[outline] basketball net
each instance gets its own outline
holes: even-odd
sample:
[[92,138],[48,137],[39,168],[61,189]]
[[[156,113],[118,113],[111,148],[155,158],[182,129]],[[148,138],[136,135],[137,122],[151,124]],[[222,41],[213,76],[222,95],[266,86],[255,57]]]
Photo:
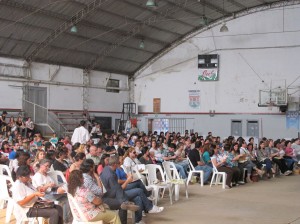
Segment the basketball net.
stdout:
[[268,110],[271,111],[272,111],[274,104],[275,103],[271,102],[268,104]]

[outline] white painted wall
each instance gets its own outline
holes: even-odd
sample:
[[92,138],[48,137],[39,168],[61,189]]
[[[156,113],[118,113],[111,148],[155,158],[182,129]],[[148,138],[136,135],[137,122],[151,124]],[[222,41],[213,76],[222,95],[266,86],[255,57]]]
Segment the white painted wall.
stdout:
[[[37,82],[39,87],[46,87],[48,92],[47,97],[47,104],[49,109],[56,110],[83,110],[83,87],[75,85],[83,85],[83,70],[75,68],[37,63],[33,63],[30,69],[31,73],[31,80],[29,80],[29,85],[33,85]],[[116,74],[109,74],[105,72],[92,71],[90,74],[90,84],[94,88],[88,88],[88,96],[89,110],[97,112],[122,112],[122,104],[129,102],[129,93],[127,85],[127,76]],[[0,95],[5,96],[1,101],[0,108],[22,109],[22,87],[23,83],[22,81],[11,78],[11,81],[7,81],[5,77],[0,77]],[[120,87],[124,90],[117,93],[106,92],[105,87],[108,78],[120,80]],[[25,62],[19,60],[4,58],[0,58],[0,62],[3,63],[17,65],[21,65]],[[49,84],[51,75],[58,67],[59,69],[57,74],[51,82],[57,85]]]
[[[134,86],[134,101],[138,104],[145,114],[153,112],[153,98],[161,98],[161,116],[164,117],[164,113],[178,113],[185,117],[195,119],[195,126],[186,128],[205,133],[211,131],[222,136],[229,136],[231,119],[240,119],[244,120],[257,118],[260,122],[265,137],[293,137],[297,136],[297,130],[286,130],[285,125],[285,114],[280,113],[278,108],[269,109],[264,107],[258,107],[259,97],[259,89],[268,88],[271,82],[282,83],[283,78],[289,86],[299,75],[300,65],[298,61],[300,49],[300,6],[296,5],[283,8],[278,8],[252,14],[227,22],[229,33],[219,33],[220,26],[215,27],[193,37],[171,50],[135,77]],[[198,74],[197,59],[198,55],[207,53],[216,53],[220,55],[219,68],[220,81],[212,82],[198,82]],[[201,104],[200,109],[194,109],[189,106],[188,90],[201,90]],[[295,92],[300,85],[300,79],[290,86],[297,88],[289,90],[289,93]],[[140,125],[147,130],[147,117],[142,117]],[[207,116],[210,110],[215,110],[216,115],[212,117]],[[299,91],[293,95],[299,97]],[[243,136],[246,129],[243,125]],[[197,113],[195,115],[187,113]]]

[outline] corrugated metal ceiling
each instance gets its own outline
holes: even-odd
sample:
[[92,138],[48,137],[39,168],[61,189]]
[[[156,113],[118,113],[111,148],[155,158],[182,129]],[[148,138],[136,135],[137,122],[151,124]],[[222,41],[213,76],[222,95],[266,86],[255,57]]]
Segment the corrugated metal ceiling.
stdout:
[[[147,0],[65,0],[58,1],[39,0],[0,0],[0,55],[10,57],[22,58],[30,61],[35,61],[65,65],[82,68],[88,70],[92,69],[119,73],[131,76],[140,68],[152,58],[169,47],[173,43],[180,40],[190,33],[204,27],[198,22],[202,16],[206,16],[211,23],[223,18],[253,7],[275,3],[284,1],[267,0],[157,0],[158,7],[154,9],[145,7]],[[74,22],[79,31],[75,33],[69,32]],[[140,48],[141,40],[145,42],[145,48]]]

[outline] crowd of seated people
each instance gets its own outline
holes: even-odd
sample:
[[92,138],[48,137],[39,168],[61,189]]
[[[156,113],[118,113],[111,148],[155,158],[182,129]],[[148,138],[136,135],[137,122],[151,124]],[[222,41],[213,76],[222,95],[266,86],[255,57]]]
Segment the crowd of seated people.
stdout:
[[[21,207],[25,207],[29,204],[33,204],[40,197],[62,202],[53,208],[58,215],[56,219],[50,218],[50,223],[69,223],[73,221],[65,192],[69,192],[75,199],[86,217],[90,221],[102,220],[106,223],[127,223],[127,210],[135,211],[135,222],[140,224],[144,223],[142,217],[148,213],[159,213],[163,211],[163,207],[155,206],[152,201],[151,188],[147,188],[147,180],[145,176],[145,165],[152,164],[162,165],[164,161],[173,162],[181,178],[186,179],[190,170],[188,158],[196,170],[202,170],[204,174],[204,185],[209,183],[214,167],[219,171],[226,172],[226,188],[229,189],[235,186],[253,183],[252,176],[255,172],[266,179],[271,178],[276,171],[276,166],[282,175],[290,175],[300,158],[300,139],[289,140],[281,139],[275,140],[263,138],[256,147],[252,138],[246,140],[241,137],[236,139],[232,135],[221,141],[220,137],[214,137],[210,132],[205,138],[197,133],[172,133],[168,132],[154,133],[133,132],[129,134],[121,134],[103,135],[98,131],[96,136],[93,132],[88,138],[84,132],[84,141],[71,144],[70,137],[59,138],[55,135],[47,141],[38,132],[31,136],[20,134],[17,127],[13,135],[8,131],[0,133],[0,164],[10,165],[14,178],[18,183],[17,189],[24,188],[24,192],[20,193],[13,191],[13,196]],[[68,181],[68,186],[57,185],[48,174],[50,167],[63,173]],[[26,209],[28,216],[32,215],[32,210]],[[49,217],[49,213],[39,213],[45,217]],[[96,145],[93,137],[100,138]],[[27,167],[25,171],[20,171],[19,167]],[[118,214],[109,210],[119,210]],[[71,139],[80,139],[80,133],[77,137]],[[80,128],[84,128],[83,122]]]

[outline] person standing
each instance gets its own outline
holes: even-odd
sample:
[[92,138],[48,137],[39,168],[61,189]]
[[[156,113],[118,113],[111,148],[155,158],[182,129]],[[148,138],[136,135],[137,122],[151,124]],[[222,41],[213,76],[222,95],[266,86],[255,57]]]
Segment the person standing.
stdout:
[[78,142],[81,144],[85,144],[90,140],[90,136],[88,131],[85,127],[86,123],[87,122],[83,120],[81,121],[80,122],[80,126],[76,128],[75,129],[72,136],[71,140],[72,144],[73,145]]

